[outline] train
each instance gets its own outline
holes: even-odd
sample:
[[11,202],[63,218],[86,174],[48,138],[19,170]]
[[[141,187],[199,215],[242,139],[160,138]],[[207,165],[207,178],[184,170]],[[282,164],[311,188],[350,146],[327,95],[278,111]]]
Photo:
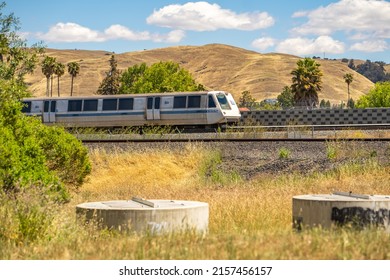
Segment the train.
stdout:
[[119,127],[134,127],[155,125],[162,126],[194,127],[211,128],[239,122],[241,115],[238,107],[231,93],[223,91],[204,91],[199,92],[152,93],[144,94],[109,95],[99,95],[89,96],[24,98],[22,111],[27,115],[41,117],[43,123],[49,125],[61,125],[65,127],[92,127],[96,128]]

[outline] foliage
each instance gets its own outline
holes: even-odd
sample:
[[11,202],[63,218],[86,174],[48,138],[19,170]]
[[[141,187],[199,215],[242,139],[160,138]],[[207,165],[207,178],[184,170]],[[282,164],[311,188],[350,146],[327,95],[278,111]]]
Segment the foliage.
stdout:
[[[389,167],[383,164],[374,164],[374,160],[366,161],[361,165],[349,165],[338,168],[335,161],[335,170],[325,171],[310,175],[310,172],[269,174],[262,172],[256,176],[255,172],[246,178],[223,185],[220,180],[205,180],[198,173],[204,162],[210,156],[209,148],[200,143],[189,143],[172,149],[167,146],[150,149],[115,151],[99,148],[91,151],[94,167],[94,173],[89,182],[78,192],[74,194],[76,201],[104,201],[109,197],[113,199],[126,199],[136,194],[146,198],[153,198],[202,201],[209,203],[209,232],[202,236],[192,233],[176,233],[158,236],[123,233],[105,230],[99,231],[92,226],[87,227],[75,222],[74,203],[59,207],[55,205],[41,206],[41,196],[23,197],[17,210],[16,201],[0,200],[0,259],[107,259],[129,260],[142,259],[184,259],[208,259],[212,260],[227,259],[356,259],[390,259],[390,236],[384,229],[370,228],[360,231],[348,227],[327,229],[323,228],[307,229],[298,234],[292,230],[291,204],[293,196],[308,193],[331,193],[337,190],[348,190],[354,193],[373,194],[387,193],[390,187],[390,176]],[[31,220],[31,232],[19,226],[18,211]],[[259,161],[252,171],[261,169],[264,163]],[[36,209],[28,213],[27,205],[31,205]],[[48,214],[46,219],[42,214],[44,210]],[[221,156],[215,155],[217,163]],[[253,251],[247,248],[261,248]],[[273,156],[270,163],[275,164]],[[43,226],[39,227],[39,220]]]
[[357,100],[356,105],[357,108],[378,107],[390,107],[390,82],[385,82],[379,83],[379,82],[375,84],[374,88],[370,90],[371,91],[367,94],[362,96]]
[[325,101],[323,98],[320,103],[320,108],[331,108],[331,104],[329,100]]
[[250,91],[243,91],[239,99],[238,106],[241,107],[248,107],[250,108],[254,106],[255,105],[256,99],[251,95]]
[[261,110],[279,110],[281,109],[280,105],[276,100],[272,99],[266,99],[262,101],[258,103],[257,102],[256,109]]
[[32,186],[21,191],[18,195],[18,199],[16,200],[11,199],[0,189],[0,242],[2,240],[14,243],[23,243],[27,244],[47,237],[54,218],[53,208],[44,192]]
[[363,75],[367,78],[374,83],[379,82],[386,81],[390,81],[390,73],[386,73],[385,68],[384,70],[385,63],[380,61],[374,62],[369,61],[371,60],[366,60],[366,62],[357,66],[356,69],[357,72]]
[[[29,95],[23,80],[24,74],[28,73],[34,69],[38,61],[36,54],[25,48],[21,48],[16,34],[1,33],[2,43],[2,58],[7,57],[7,60],[0,63],[0,69],[4,70],[0,79],[0,189],[11,196],[17,197],[21,191],[31,186],[42,191],[56,201],[65,201],[69,199],[69,192],[61,181],[74,184],[80,184],[90,169],[86,148],[82,146],[80,142],[72,136],[67,134],[63,129],[47,127],[41,123],[39,119],[28,117],[21,113],[22,105],[20,100]],[[0,28],[4,30],[10,24],[16,24],[14,20],[9,21],[10,17],[4,17],[0,15]],[[14,52],[21,55],[13,57]],[[4,7],[3,3],[0,8]]]
[[349,73],[346,73],[343,77],[345,82],[347,83],[348,98],[347,99],[347,107],[350,108],[352,108],[348,105],[351,105],[350,98],[350,85],[353,81],[353,74]]
[[72,77],[71,82],[71,91],[70,96],[74,95],[73,94],[73,88],[74,78],[79,74],[80,70],[80,65],[76,62],[69,62],[67,65],[68,69],[68,72],[71,76]]
[[282,147],[279,151],[279,159],[287,159],[289,158],[291,153],[290,150],[284,147]]
[[18,83],[23,83],[23,77],[27,74],[31,74],[34,70],[39,57],[43,50],[40,42],[28,48],[25,40],[22,40],[17,34],[19,27],[19,19],[12,14],[6,15],[1,12],[6,6],[5,2],[0,3],[0,78],[8,80],[13,79]]
[[284,109],[288,108],[292,108],[294,105],[294,95],[293,95],[290,87],[286,86],[282,89],[284,90],[277,96],[277,100],[281,107]]
[[117,62],[114,55],[112,55],[109,61],[110,65],[110,70],[106,73],[106,77],[104,78],[97,91],[97,94],[104,95],[112,95],[117,94],[119,93],[120,83],[120,72],[117,68]]
[[60,95],[60,77],[64,75],[65,71],[65,65],[59,62],[58,61],[55,65],[54,70],[54,74],[57,75],[57,90],[58,98]]
[[133,93],[147,93],[170,92],[193,91],[197,91],[204,90],[203,85],[196,83],[192,76],[187,70],[180,68],[179,63],[170,62],[161,62],[153,64],[148,67],[145,63],[128,68],[121,76],[121,85],[119,91],[120,94]]
[[296,106],[311,107],[317,106],[318,102],[318,93],[322,88],[322,83],[321,78],[323,74],[319,68],[320,64],[313,59],[309,58],[305,58],[297,61],[297,68],[291,72],[292,76],[292,81],[291,90],[294,96],[294,101]]
[[42,69],[41,67],[42,72],[45,76],[47,80],[46,96],[51,96],[52,94],[52,92],[50,90],[50,79],[54,73],[57,62],[56,63],[56,58],[48,56],[45,56],[41,64]]
[[353,70],[356,70],[356,65],[355,67],[354,61],[355,60],[351,59],[348,64],[348,67]]
[[347,108],[353,108],[351,109],[355,108],[355,101],[351,98],[349,98],[347,104]]

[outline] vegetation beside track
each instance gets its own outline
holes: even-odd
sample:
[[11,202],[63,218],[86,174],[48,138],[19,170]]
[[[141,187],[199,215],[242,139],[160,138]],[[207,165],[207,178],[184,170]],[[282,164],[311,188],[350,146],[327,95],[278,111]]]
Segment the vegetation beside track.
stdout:
[[[18,235],[21,225],[15,223],[14,207],[4,208],[3,200],[0,209],[0,259],[7,259],[390,259],[390,236],[382,230],[374,228],[358,231],[351,228],[315,229],[297,233],[292,230],[292,196],[311,193],[330,193],[336,190],[347,190],[357,193],[388,194],[390,189],[390,155],[387,159],[387,164],[379,164],[375,155],[364,161],[344,163],[332,170],[313,172],[309,174],[294,173],[290,174],[270,174],[264,173],[250,179],[244,178],[219,169],[219,164],[225,160],[223,154],[202,144],[189,143],[173,150],[164,147],[156,148],[112,149],[90,148],[92,172],[84,186],[73,192],[71,202],[64,206],[52,205],[40,206],[38,197],[26,196],[22,205],[36,205],[36,215],[29,217],[31,232],[25,237]],[[179,199],[204,201],[210,204],[209,233],[203,237],[190,232],[159,236],[127,234],[81,226],[75,219],[75,206],[81,202],[120,199],[128,199],[135,195],[150,199]],[[334,162],[350,155],[338,153],[338,157],[327,159]],[[276,150],[276,160],[284,161],[289,159],[279,158]],[[43,212],[45,220],[39,220]],[[289,157],[295,156],[292,149]]]

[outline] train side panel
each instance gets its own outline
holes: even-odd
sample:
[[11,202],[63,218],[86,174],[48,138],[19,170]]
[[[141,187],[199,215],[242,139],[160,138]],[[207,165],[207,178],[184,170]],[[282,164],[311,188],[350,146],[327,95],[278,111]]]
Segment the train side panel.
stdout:
[[[233,105],[234,101],[230,94],[223,92],[196,92],[192,93],[175,93],[131,95],[102,96],[49,98],[32,98],[23,100],[26,106],[24,110],[25,114],[40,116],[45,124],[61,124],[68,127],[115,127],[132,126],[155,125],[189,125],[194,126],[198,125],[205,126],[235,121],[240,118],[234,115],[235,110]],[[232,102],[228,107],[222,102]]]

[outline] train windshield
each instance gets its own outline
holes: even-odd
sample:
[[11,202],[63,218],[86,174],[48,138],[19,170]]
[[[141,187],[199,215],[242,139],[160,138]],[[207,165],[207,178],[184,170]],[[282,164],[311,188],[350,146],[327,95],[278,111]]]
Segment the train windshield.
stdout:
[[216,96],[219,104],[220,104],[222,110],[230,110],[231,108],[227,99],[225,95],[226,94],[217,94]]

